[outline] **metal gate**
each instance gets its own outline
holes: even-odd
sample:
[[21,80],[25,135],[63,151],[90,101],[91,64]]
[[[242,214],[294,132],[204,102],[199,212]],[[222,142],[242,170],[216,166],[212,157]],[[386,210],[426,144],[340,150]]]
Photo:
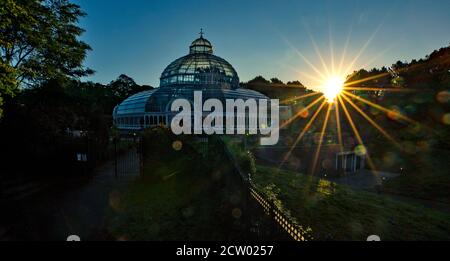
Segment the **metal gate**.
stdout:
[[114,142],[115,158],[115,178],[128,177],[139,177],[142,173],[142,137],[138,136],[129,137],[128,136],[124,137],[116,138]]

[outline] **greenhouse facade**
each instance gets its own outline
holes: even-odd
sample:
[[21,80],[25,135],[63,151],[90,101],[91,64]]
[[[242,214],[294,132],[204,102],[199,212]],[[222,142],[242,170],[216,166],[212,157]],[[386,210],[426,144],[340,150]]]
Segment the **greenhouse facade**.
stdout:
[[136,131],[155,126],[168,126],[176,113],[171,110],[171,105],[174,100],[181,98],[188,99],[191,103],[194,99],[194,91],[201,91],[203,100],[214,98],[223,102],[227,99],[240,99],[244,100],[251,99],[259,100],[264,99],[271,101],[268,97],[256,91],[239,87],[239,78],[237,73],[230,63],[214,54],[212,45],[201,33],[199,38],[193,41],[189,49],[189,54],[177,59],[167,66],[161,75],[159,88],[143,91],[129,97],[114,108],[113,115],[114,123],[117,128],[122,131]]

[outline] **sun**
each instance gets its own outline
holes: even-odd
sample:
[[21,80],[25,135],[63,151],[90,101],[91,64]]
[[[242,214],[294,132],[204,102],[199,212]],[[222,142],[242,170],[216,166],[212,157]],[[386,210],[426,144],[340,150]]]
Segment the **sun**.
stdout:
[[323,93],[325,98],[327,102],[332,103],[335,101],[337,96],[343,91],[345,82],[344,77],[338,76],[332,76],[328,78],[327,79],[323,85]]
[[[295,52],[315,73],[310,74],[287,65],[291,70],[312,81],[309,86],[312,91],[306,94],[285,99],[281,104],[294,103],[299,100],[309,98],[317,95],[318,97],[311,100],[300,111],[284,122],[280,128],[284,127],[300,117],[304,119],[308,119],[303,128],[284,156],[282,161],[280,167],[288,160],[294,150],[302,139],[309,133],[314,132],[320,134],[310,173],[315,173],[320,154],[321,147],[326,133],[328,123],[333,111],[335,115],[336,134],[341,152],[344,153],[344,143],[341,124],[345,121],[340,117],[344,116],[358,144],[362,148],[367,149],[357,127],[358,122],[353,119],[349,110],[351,107],[353,113],[357,113],[382,134],[385,138],[391,142],[400,150],[404,150],[403,146],[370,116],[367,114],[362,106],[367,106],[375,110],[391,115],[398,115],[395,118],[418,127],[420,123],[394,110],[385,107],[368,99],[363,98],[354,91],[372,92],[373,91],[391,92],[402,91],[414,91],[414,89],[402,89],[394,88],[374,87],[366,86],[370,81],[387,76],[391,72],[361,78],[350,81],[353,78],[348,78],[356,63],[372,40],[378,30],[378,28],[357,53],[348,65],[345,65],[346,61],[347,45],[349,41],[349,36],[340,58],[340,61],[336,63],[333,45],[330,36],[330,56],[329,63],[322,55],[312,36],[310,41],[312,42],[318,58],[323,68],[316,67],[314,63],[309,60],[287,40],[288,44]],[[321,131],[311,129],[317,117],[326,110]],[[370,156],[370,152],[366,150],[365,157],[370,168],[375,176],[378,177],[376,170],[375,165]],[[385,50],[363,65],[358,67],[363,68],[369,66],[378,57],[387,50]],[[362,83],[366,84],[358,85]]]

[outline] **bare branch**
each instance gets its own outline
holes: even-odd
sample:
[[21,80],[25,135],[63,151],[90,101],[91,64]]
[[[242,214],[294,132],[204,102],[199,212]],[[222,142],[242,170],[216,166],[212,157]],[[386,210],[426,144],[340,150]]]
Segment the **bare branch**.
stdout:
[[19,55],[18,59],[16,63],[13,67],[13,68],[17,69],[21,62],[34,51],[34,48],[32,47],[22,56]]

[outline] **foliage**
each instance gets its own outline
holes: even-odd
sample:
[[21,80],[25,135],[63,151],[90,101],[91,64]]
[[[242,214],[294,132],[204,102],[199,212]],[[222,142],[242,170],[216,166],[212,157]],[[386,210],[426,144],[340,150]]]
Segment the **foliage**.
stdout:
[[256,173],[256,166],[255,159],[253,155],[250,151],[249,151],[239,154],[238,159],[239,165],[241,166],[241,170],[248,174],[250,174],[252,175]]
[[15,71],[8,65],[0,62],[0,120],[3,116],[3,111],[4,97],[7,96],[12,97],[15,93],[16,80],[15,79]]
[[[386,142],[386,138],[363,118],[358,116],[358,112],[349,108],[360,131],[365,140],[377,168],[387,171],[397,172],[402,171],[402,175],[386,182],[386,188],[389,192],[418,198],[448,201],[449,195],[447,186],[450,175],[448,171],[450,135],[450,123],[443,118],[450,113],[449,87],[450,83],[450,46],[435,51],[423,59],[406,62],[399,61],[389,68],[373,69],[369,71],[361,70],[353,74],[346,82],[365,80],[354,85],[357,86],[381,88],[379,91],[358,91],[356,94],[393,111],[398,112],[410,119],[409,121],[397,117],[395,113],[387,113],[374,109],[355,99],[353,101],[399,143],[400,148]],[[383,88],[397,89],[400,91],[383,91]],[[349,127],[343,124],[344,129]]]
[[91,47],[77,38],[85,31],[77,25],[79,18],[85,15],[78,5],[73,4],[66,0],[25,0],[19,1],[5,0],[0,2],[0,105],[5,96],[12,96],[19,85],[29,85],[41,83],[46,80],[53,78],[86,76],[94,72],[82,65],[87,52]]
[[288,81],[286,84],[287,86],[301,88],[305,88],[306,90],[306,88],[300,81],[296,80],[294,81]]
[[283,85],[284,83],[280,80],[277,78],[275,77],[270,79],[271,84],[279,84]]
[[265,78],[261,76],[258,76],[253,79],[247,82],[249,84],[270,84],[270,81],[266,80]]
[[0,21],[6,21],[1,23],[0,34],[2,48],[1,53],[2,61],[17,70],[17,78],[19,82],[37,82],[50,78],[56,78],[62,76],[80,77],[90,74],[91,70],[83,67],[82,63],[90,46],[77,38],[85,31],[77,25],[79,18],[85,15],[79,6],[66,0],[58,0],[36,1],[32,0],[16,1],[2,1]]
[[242,87],[254,90],[260,92],[273,99],[278,99],[282,100],[289,99],[313,92],[305,87],[300,81],[290,81],[286,84],[277,78],[272,78],[270,82],[261,76],[258,76],[253,79],[245,83],[241,83]]
[[135,83],[135,81],[130,77],[124,74],[121,74],[116,80],[112,81],[111,82],[108,86],[108,87],[112,89],[114,95],[121,98],[122,99],[124,99],[134,94],[145,90],[152,89],[154,88],[150,86],[141,86]]
[[[45,173],[50,172],[49,167],[64,163],[63,161],[57,162],[58,158],[73,152],[68,144],[82,142],[81,146],[85,147],[86,141],[78,140],[71,137],[70,131],[79,130],[89,133],[90,150],[105,149],[108,143],[109,129],[111,122],[109,104],[103,103],[107,99],[98,99],[104,95],[104,89],[99,86],[88,84],[83,84],[76,81],[64,79],[55,79],[41,83],[38,87],[23,90],[13,99],[8,100],[5,107],[6,113],[4,118],[0,124],[0,146],[9,150],[2,153],[2,158],[9,164],[3,164],[2,168],[11,168],[18,172],[23,168],[31,167],[36,170],[40,168],[37,164],[47,169]],[[30,164],[18,164],[25,159]],[[18,158],[17,155],[24,155]],[[37,171],[36,175],[41,172]]]

